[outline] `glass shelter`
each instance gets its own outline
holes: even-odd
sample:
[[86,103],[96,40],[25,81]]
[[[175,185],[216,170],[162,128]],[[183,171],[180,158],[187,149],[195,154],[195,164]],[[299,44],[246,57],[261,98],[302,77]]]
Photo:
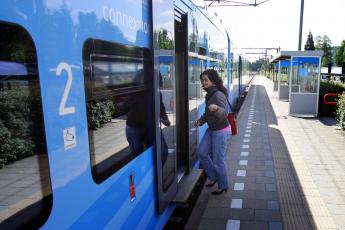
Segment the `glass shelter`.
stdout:
[[273,91],[277,91],[278,89],[278,79],[277,81],[279,70],[279,61],[274,61],[273,64],[273,79],[272,77],[273,81]]
[[290,69],[291,61],[290,59],[287,60],[280,60],[279,62],[278,81],[278,98],[281,100],[289,100],[289,83],[291,68]]
[[[316,117],[318,112],[319,92],[320,79],[321,59],[324,51],[281,51],[280,55],[275,60],[279,61],[278,89],[279,99],[289,99],[289,114],[293,116],[306,117]],[[286,83],[281,71],[286,72]]]
[[278,57],[272,61],[273,65],[276,66],[277,70],[277,79],[278,80],[274,81],[275,86],[274,87],[274,91],[278,91],[278,98],[281,100],[289,100],[289,87],[290,69],[291,61],[289,57],[280,57],[281,56]]

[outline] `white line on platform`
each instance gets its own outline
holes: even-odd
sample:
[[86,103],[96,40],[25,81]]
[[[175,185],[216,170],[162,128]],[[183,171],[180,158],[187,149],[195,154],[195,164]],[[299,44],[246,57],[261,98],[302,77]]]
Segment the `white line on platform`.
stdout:
[[248,156],[249,154],[249,152],[241,152],[241,156]]
[[234,190],[237,191],[243,191],[244,189],[244,183],[235,183],[234,186]]
[[237,170],[237,172],[236,176],[241,176],[242,177],[246,176],[246,170]]
[[243,200],[241,199],[233,199],[231,200],[231,204],[230,208],[234,208],[241,209],[243,204]]
[[239,163],[239,165],[247,165],[248,164],[248,160],[240,160]]
[[226,230],[239,230],[240,228],[240,220],[231,220],[231,219],[227,221],[227,223]]

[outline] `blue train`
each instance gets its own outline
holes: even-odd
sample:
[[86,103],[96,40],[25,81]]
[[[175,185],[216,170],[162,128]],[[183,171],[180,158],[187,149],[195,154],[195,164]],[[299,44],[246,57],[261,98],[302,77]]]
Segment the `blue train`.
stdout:
[[68,229],[162,229],[175,209],[174,201],[181,189],[182,182],[198,173],[198,162],[195,151],[199,140],[205,131],[205,127],[193,128],[193,121],[204,111],[204,95],[199,80],[200,73],[207,68],[214,68],[221,74],[230,93],[229,99],[234,103],[250,80],[247,73],[247,62],[230,41],[229,36],[219,20],[188,0],[166,0],[162,1],[136,0],[113,1],[109,0],[36,0],[30,1],[2,0],[0,12],[0,184],[0,229]]

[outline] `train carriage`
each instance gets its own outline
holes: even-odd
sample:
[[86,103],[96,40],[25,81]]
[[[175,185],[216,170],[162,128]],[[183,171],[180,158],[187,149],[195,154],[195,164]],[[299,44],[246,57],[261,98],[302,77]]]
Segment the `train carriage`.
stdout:
[[[214,68],[220,73],[230,92],[234,89],[231,68],[232,52],[229,37],[219,20],[200,7],[187,0],[172,1],[126,0],[120,2],[107,0],[90,1],[44,0],[23,1],[3,0],[0,12],[0,144],[0,213],[1,229],[33,228],[52,229],[80,228],[87,229],[162,229],[174,210],[177,196],[186,196],[183,181],[196,181],[201,174],[195,150],[207,127],[194,128],[193,122],[204,111],[204,96],[199,79],[200,72],[208,68]],[[244,84],[239,81],[238,93],[242,90]],[[238,94],[231,94],[231,101],[235,101]]]

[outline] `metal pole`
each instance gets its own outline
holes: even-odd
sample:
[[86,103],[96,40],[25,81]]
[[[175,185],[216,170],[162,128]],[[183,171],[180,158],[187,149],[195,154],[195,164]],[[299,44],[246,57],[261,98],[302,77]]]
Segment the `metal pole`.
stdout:
[[301,48],[302,32],[303,28],[303,20],[304,4],[304,0],[301,0],[301,5],[300,16],[300,20],[299,35],[299,40],[298,49],[300,52]]

